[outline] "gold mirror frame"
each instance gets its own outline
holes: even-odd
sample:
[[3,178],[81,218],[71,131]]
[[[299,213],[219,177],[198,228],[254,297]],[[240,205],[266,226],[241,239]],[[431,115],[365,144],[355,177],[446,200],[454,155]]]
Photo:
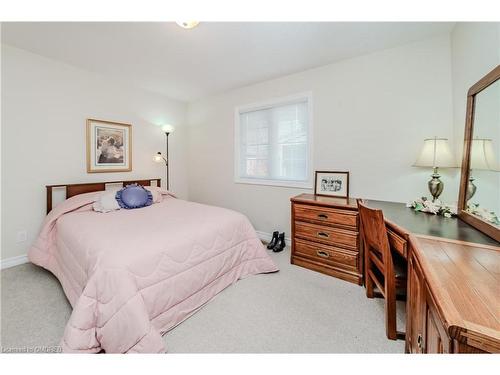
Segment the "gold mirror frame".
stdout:
[[467,95],[467,102],[466,119],[464,139],[464,149],[461,170],[461,177],[458,204],[457,210],[459,218],[489,236],[500,242],[500,229],[478,217],[465,211],[466,205],[466,194],[470,170],[470,156],[473,134],[474,118],[476,95],[488,87],[495,82],[500,79],[500,64],[470,88]]

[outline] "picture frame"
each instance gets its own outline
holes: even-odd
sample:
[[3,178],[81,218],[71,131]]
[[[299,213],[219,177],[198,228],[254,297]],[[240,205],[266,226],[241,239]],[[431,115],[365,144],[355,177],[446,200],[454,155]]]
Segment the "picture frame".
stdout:
[[87,168],[87,173],[132,172],[132,125],[130,124],[90,118],[86,120],[86,134],[87,146],[86,150]]
[[342,198],[349,198],[349,171],[315,171],[315,175],[314,194],[320,196],[324,196]]

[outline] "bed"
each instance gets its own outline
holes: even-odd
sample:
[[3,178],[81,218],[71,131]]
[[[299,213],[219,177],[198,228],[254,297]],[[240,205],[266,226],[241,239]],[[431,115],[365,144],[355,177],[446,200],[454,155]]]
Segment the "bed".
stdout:
[[[57,185],[66,189],[67,199],[52,209],[52,200],[47,199],[48,213],[39,236],[27,254],[31,262],[49,270],[58,278],[73,309],[61,342],[63,352],[158,353],[167,351],[162,335],[193,314],[222,290],[240,279],[254,274],[276,272],[277,268],[267,253],[246,216],[234,211],[177,199],[170,192],[162,191],[162,201],[140,209],[120,210],[104,214],[93,211],[92,205],[107,183],[89,184]],[[53,185],[47,187],[47,197],[52,194]],[[135,181],[148,186],[151,180]],[[124,185],[133,181],[122,181]]]

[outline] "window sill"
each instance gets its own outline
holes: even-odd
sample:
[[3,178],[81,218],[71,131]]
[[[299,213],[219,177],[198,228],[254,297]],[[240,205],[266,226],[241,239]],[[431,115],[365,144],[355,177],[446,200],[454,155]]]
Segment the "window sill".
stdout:
[[313,190],[313,187],[311,182],[288,181],[272,180],[256,179],[238,178],[233,181],[238,184],[260,185],[267,186],[273,186],[278,187],[295,188]]

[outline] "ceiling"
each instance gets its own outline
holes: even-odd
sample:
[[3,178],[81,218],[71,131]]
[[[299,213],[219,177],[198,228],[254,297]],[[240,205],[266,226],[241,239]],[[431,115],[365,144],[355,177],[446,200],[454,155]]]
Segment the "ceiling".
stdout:
[[407,43],[451,31],[454,23],[410,23],[326,22],[320,23],[306,22],[238,23],[202,22],[195,29],[185,30],[171,22],[159,23],[132,22],[128,23],[88,23],[80,22],[72,23],[35,23],[2,23],[2,42],[100,74],[106,75],[129,84],[185,101],[192,101],[208,95],[320,66],[340,60]]

